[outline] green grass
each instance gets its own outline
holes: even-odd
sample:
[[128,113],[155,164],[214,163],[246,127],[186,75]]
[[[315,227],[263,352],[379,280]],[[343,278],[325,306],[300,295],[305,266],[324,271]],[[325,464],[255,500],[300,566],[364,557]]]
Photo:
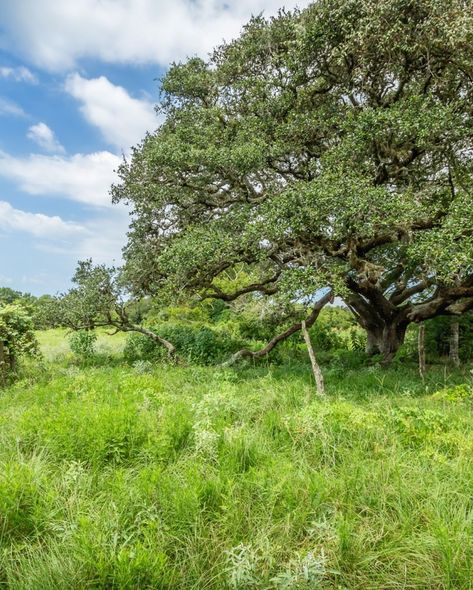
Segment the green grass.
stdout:
[[[37,332],[37,337],[42,354],[47,361],[51,361],[66,360],[71,358],[70,349],[68,339],[70,332],[62,328],[56,328]],[[98,355],[115,355],[122,352],[125,344],[126,336],[123,332],[116,334],[112,337],[108,335],[106,329],[99,329],[96,331],[98,336],[96,346]]]
[[440,367],[431,369],[426,384],[421,383],[414,367],[352,369],[340,365],[324,366],[328,396],[317,400],[307,366],[265,366],[231,369],[192,367],[130,367],[121,363],[117,351],[102,351],[94,365],[77,367],[63,343],[63,332],[51,331],[40,336],[49,360],[39,374],[32,374],[0,394],[0,588],[38,590],[87,588],[108,589],[391,589],[473,589],[473,402],[468,395],[431,395],[439,389],[470,380],[467,372],[452,374]]

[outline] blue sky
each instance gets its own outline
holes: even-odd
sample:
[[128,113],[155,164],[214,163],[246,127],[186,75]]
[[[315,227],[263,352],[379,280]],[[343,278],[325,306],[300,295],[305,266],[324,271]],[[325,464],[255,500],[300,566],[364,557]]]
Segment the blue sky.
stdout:
[[170,63],[196,54],[204,57],[220,40],[233,38],[253,13],[274,14],[283,3],[289,8],[308,5],[307,1],[260,0],[62,0],[0,0],[0,285],[38,294],[59,292],[67,288],[78,259],[92,257],[95,262],[120,264],[128,223],[128,212],[124,207],[111,205],[108,190],[115,177],[114,171],[120,160],[145,134],[159,126],[154,110],[159,93],[159,80]]

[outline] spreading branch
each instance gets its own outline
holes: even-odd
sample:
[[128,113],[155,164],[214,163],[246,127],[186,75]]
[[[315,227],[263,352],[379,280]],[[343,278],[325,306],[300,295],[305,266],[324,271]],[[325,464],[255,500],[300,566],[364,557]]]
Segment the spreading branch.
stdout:
[[[293,324],[283,332],[274,337],[262,348],[256,351],[244,348],[235,353],[224,365],[229,367],[244,358],[252,358],[256,359],[261,358],[267,355],[280,343],[302,329],[302,321]],[[309,315],[305,320],[306,327],[309,328],[314,324],[324,306],[333,301],[334,297],[332,290],[329,290],[324,296],[315,303]]]

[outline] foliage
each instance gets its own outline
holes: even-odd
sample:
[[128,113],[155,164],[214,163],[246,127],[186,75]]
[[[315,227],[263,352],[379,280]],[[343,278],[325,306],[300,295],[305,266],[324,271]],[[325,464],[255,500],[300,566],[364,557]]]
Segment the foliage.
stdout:
[[310,304],[322,287],[330,286],[346,300],[361,326],[369,333],[369,348],[390,360],[402,342],[408,324],[444,314],[460,314],[473,307],[473,244],[471,237],[472,136],[473,3],[469,0],[381,0],[319,0],[303,11],[281,12],[274,18],[254,17],[237,40],[217,48],[206,62],[196,57],[172,66],[162,81],[162,99],[157,110],[167,118],[158,130],[146,137],[120,169],[121,182],[113,190],[114,201],[130,203],[134,213],[126,251],[126,277],[135,292],[158,295],[159,301],[194,294],[230,301],[253,294]]
[[13,304],[8,304],[0,307],[0,384],[4,382],[16,373],[18,362],[22,356],[38,356],[38,350],[37,341],[35,336],[32,318],[21,305]]
[[[210,364],[221,361],[238,347],[242,343],[233,338],[225,331],[216,329],[197,323],[190,324],[169,322],[153,327],[153,331],[157,332],[164,338],[173,343],[179,356],[192,363],[201,364]],[[130,362],[140,359],[149,360],[163,360],[163,348],[142,334],[131,334],[128,338],[124,353],[126,359]]]
[[38,297],[12,289],[8,287],[0,287],[0,304],[10,304],[14,303],[25,308],[32,317],[36,329],[45,329],[57,326],[57,319],[55,315],[52,311],[51,304],[55,299],[50,295],[43,295]]
[[314,346],[317,351],[339,350],[358,351],[364,351],[366,346],[366,337],[365,333],[356,323],[352,315],[346,309],[337,307],[323,309],[320,316],[310,332]]
[[23,294],[20,291],[14,290],[8,287],[0,287],[0,304],[11,304],[15,302],[22,297]]
[[72,280],[74,287],[60,297],[55,298],[52,308],[60,325],[68,327],[75,331],[90,331],[98,327],[112,327],[116,332],[139,332],[165,348],[170,357],[175,357],[175,348],[173,344],[151,330],[137,324],[133,318],[139,318],[145,309],[139,310],[140,300],[133,299],[124,283],[119,269],[102,265],[94,265],[90,259],[85,261],[79,261],[75,274]]
[[37,298],[33,298],[29,305],[34,322],[35,328],[38,330],[43,330],[60,326],[60,317],[57,316],[57,305],[55,305],[56,301],[55,297],[51,295],[43,295]]
[[464,401],[469,402],[473,401],[473,385],[464,383],[464,384],[457,385],[452,387],[445,387],[439,390],[432,395],[433,399],[442,400],[453,402],[460,402]]
[[73,353],[85,360],[94,356],[97,337],[95,331],[89,330],[79,330],[71,334],[69,338],[69,342],[71,350]]
[[466,313],[463,317],[457,318],[450,318],[440,317],[429,321],[426,326],[426,349],[433,357],[448,356],[450,351],[451,331],[451,326],[454,321],[459,322],[459,350],[460,358],[465,360],[473,357],[473,313]]

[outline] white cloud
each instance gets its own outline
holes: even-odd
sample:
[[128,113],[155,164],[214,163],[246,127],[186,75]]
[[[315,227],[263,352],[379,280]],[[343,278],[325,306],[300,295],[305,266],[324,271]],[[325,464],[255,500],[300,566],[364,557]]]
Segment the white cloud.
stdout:
[[70,237],[75,234],[82,234],[87,231],[84,227],[79,224],[62,220],[59,216],[49,216],[39,213],[26,212],[15,208],[5,201],[0,201],[0,229],[25,232],[36,237],[46,237],[50,239],[61,237]]
[[[80,222],[67,221],[56,215],[51,216],[40,213],[35,213],[14,208],[11,204],[5,201],[0,201],[0,231],[11,233],[28,234],[33,240],[29,247],[33,247],[41,251],[63,256],[73,261],[91,258],[97,263],[120,263],[129,223],[128,210],[121,208],[111,211],[105,216],[101,214]],[[6,282],[6,277],[0,276],[0,282]]]
[[113,63],[157,63],[166,66],[170,61],[182,59],[191,54],[205,55],[223,40],[234,38],[251,15],[260,13],[273,14],[284,4],[286,8],[303,7],[309,5],[309,0],[203,0],[92,0],[76,0],[72,2],[59,2],[55,0],[2,0],[2,25],[5,31],[2,41],[5,48],[14,49],[38,66],[57,71],[71,69],[83,58],[96,58]]
[[0,115],[26,116],[26,114],[21,107],[12,101],[6,98],[0,97]]
[[11,79],[18,82],[25,82],[33,84],[37,84],[37,77],[27,68],[23,66],[14,68],[10,67],[0,67],[0,77]]
[[68,76],[65,86],[66,91],[82,103],[80,109],[86,120],[91,124],[97,127],[107,142],[125,151],[144,137],[146,131],[153,131],[158,125],[158,120],[152,104],[145,100],[139,100],[131,97],[123,87],[114,85],[104,76],[93,79],[86,79],[76,73]]
[[56,153],[65,153],[65,149],[57,139],[54,133],[43,121],[39,123],[31,126],[28,131],[27,136],[30,139],[47,152]]
[[107,151],[88,154],[76,154],[72,156],[50,156],[34,154],[24,157],[17,158],[0,151],[0,175],[18,184],[20,189],[32,195],[54,195],[64,197],[78,202],[96,207],[112,207],[109,193],[110,185],[118,179],[114,171],[121,162],[119,157]]
[[97,216],[82,223],[82,232],[68,235],[66,240],[43,240],[36,244],[36,248],[42,251],[70,258],[74,261],[92,258],[95,264],[120,264],[122,257],[122,249],[125,243],[129,224],[128,211],[122,208],[117,208],[105,216]]

